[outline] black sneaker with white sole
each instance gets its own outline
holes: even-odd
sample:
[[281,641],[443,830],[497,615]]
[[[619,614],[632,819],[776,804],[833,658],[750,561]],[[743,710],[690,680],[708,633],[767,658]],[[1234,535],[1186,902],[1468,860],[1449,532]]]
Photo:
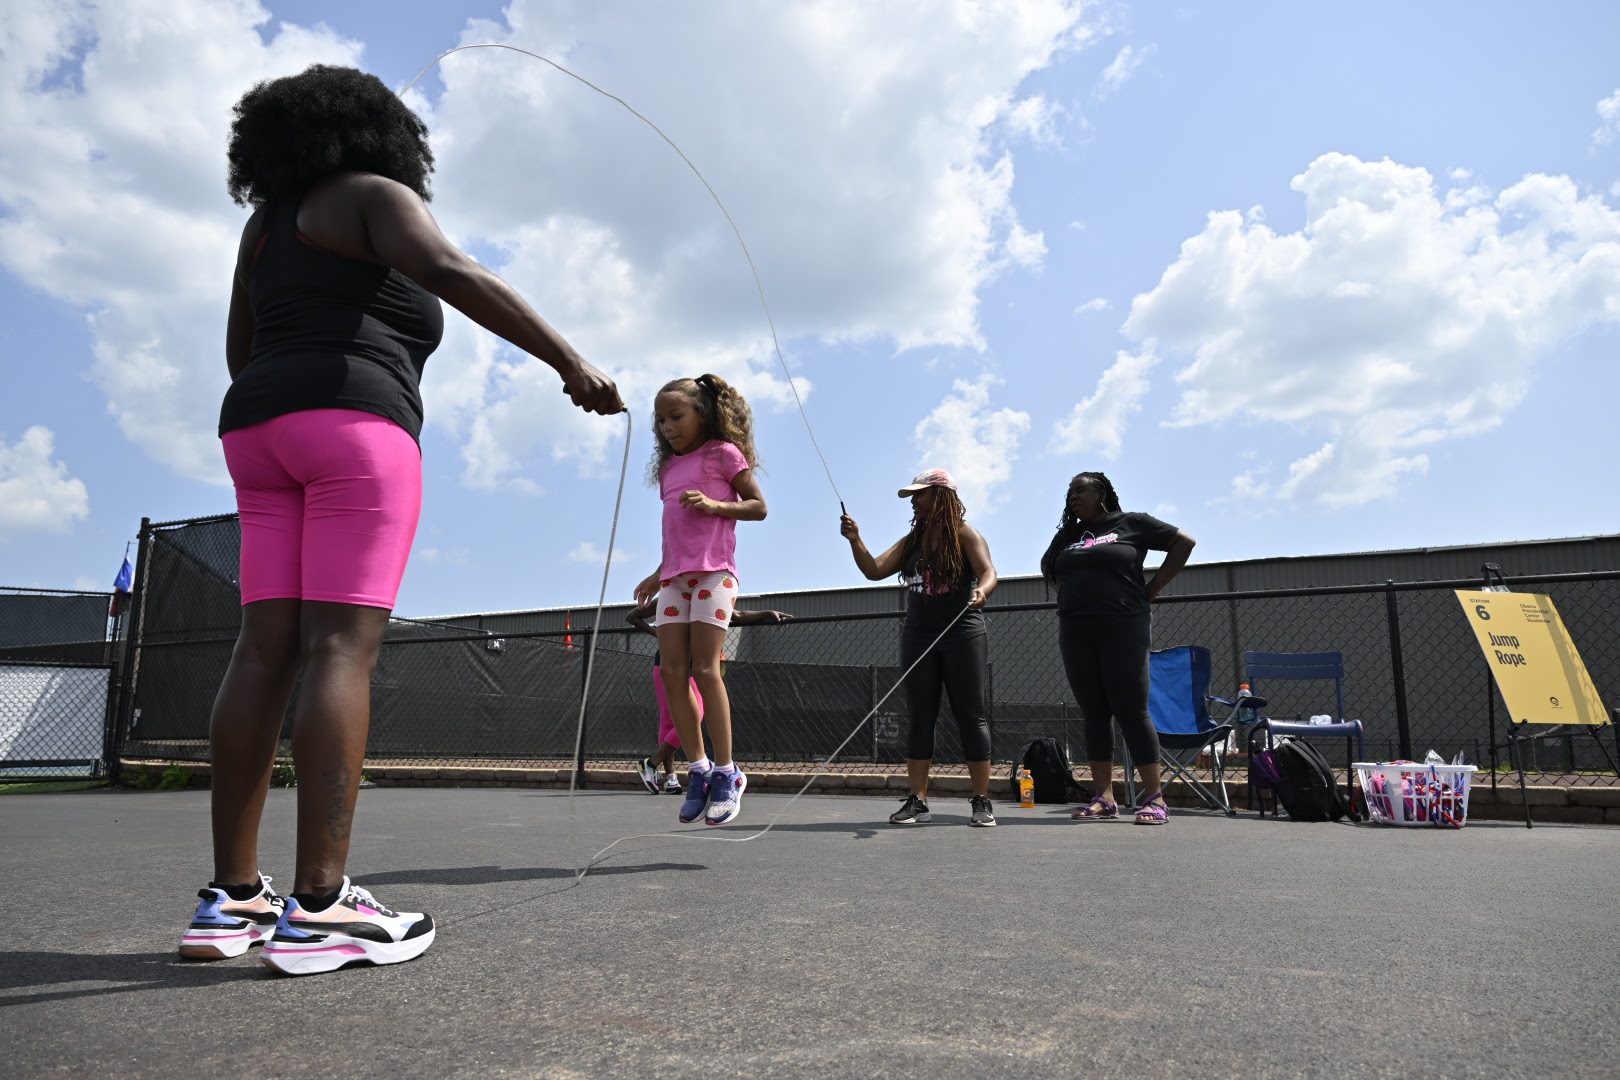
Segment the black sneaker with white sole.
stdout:
[[993,811],[991,800],[987,796],[973,795],[971,802],[971,815],[969,825],[979,827],[992,827],[997,824]]
[[896,824],[911,824],[927,822],[931,820],[931,814],[925,800],[914,794],[909,794],[904,798],[902,807],[889,817],[889,822]]

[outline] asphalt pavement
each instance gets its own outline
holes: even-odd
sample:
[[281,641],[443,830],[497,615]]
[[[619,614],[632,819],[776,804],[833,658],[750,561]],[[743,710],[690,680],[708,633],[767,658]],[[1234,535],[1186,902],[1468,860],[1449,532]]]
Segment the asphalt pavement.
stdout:
[[[967,801],[935,798],[933,824],[890,827],[891,798],[806,797],[789,806],[772,832],[744,843],[788,801],[786,796],[747,795],[741,824],[717,829],[676,825],[676,798],[583,791],[570,803],[564,791],[380,789],[362,792],[350,873],[394,908],[431,911],[440,923],[436,944],[417,962],[294,979],[271,973],[251,954],[217,963],[180,962],[175,950],[209,866],[208,793],[95,792],[0,797],[0,1077],[194,1077],[964,1077],[1609,1077],[1619,1075],[1620,828],[1472,823],[1460,832],[1278,821],[1177,812],[1166,827],[1068,820],[1068,808],[997,804],[998,828],[967,828]],[[290,888],[293,791],[272,791],[261,846],[262,869]],[[577,886],[574,860],[633,833],[657,834],[623,842]]]

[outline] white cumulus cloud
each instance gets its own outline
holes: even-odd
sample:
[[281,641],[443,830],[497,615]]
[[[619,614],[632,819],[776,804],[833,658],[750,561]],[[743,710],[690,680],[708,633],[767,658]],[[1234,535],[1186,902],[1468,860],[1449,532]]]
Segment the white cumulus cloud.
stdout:
[[1001,381],[987,373],[972,381],[955,379],[953,391],[916,426],[914,437],[921,452],[918,468],[943,468],[951,473],[970,515],[994,508],[994,492],[1011,478],[1012,466],[1017,459],[1019,446],[1031,423],[1027,413],[1010,409],[990,410],[990,388]]
[[232,104],[255,80],[297,72],[312,62],[354,63],[360,47],[326,32],[282,24],[266,45],[257,31],[270,15],[252,0],[121,0],[105,3],[66,0],[47,4],[9,4],[0,9],[0,263],[28,283],[88,311],[94,342],[93,377],[106,394],[109,409],[128,438],[179,474],[221,483],[227,482],[214,427],[227,378],[223,357],[224,323],[236,246],[245,213],[226,196],[224,154]]
[[[605,559],[605,550],[589,540],[579,544],[568,553],[568,558],[572,561],[595,566],[603,566]],[[634,560],[634,554],[627,552],[615,545],[613,549],[613,560],[615,564],[622,564]]]
[[1239,492],[1350,507],[1390,492],[1402,474],[1427,468],[1426,446],[1491,430],[1522,400],[1540,357],[1593,323],[1620,321],[1620,213],[1564,177],[1533,174],[1497,194],[1478,186],[1440,190],[1425,169],[1329,152],[1315,160],[1291,185],[1305,197],[1306,223],[1299,232],[1281,234],[1235,211],[1210,213],[1205,231],[1189,239],[1154,289],[1136,298],[1123,330],[1133,338],[1193,356],[1176,377],[1182,389],[1171,423],[1207,426],[1235,419],[1284,425],[1322,440],[1274,479],[1257,467],[1236,480]]
[[[999,141],[1009,136],[1050,143],[1057,109],[1043,97],[1017,96],[1022,79],[1092,36],[1082,3],[1065,0],[958,5],[811,0],[780,4],[594,5],[517,0],[499,22],[474,22],[462,40],[506,42],[552,57],[636,106],[678,143],[718,192],[746,238],[792,362],[792,340],[888,340],[899,350],[925,345],[980,347],[979,294],[985,283],[1011,270],[1038,271],[1047,252],[1043,234],[1021,226],[1012,202],[1013,156]],[[665,143],[622,109],[541,63],[500,50],[470,50],[443,62],[444,93],[427,108],[439,157],[435,209],[454,236],[494,247],[498,269],[592,360],[610,370],[638,409],[667,378],[712,370],[741,385],[756,408],[791,405],[748,269],[728,226],[701,185]],[[467,479],[480,487],[511,483],[537,455],[595,468],[618,428],[565,409],[550,370],[503,347],[495,359],[448,348],[429,365],[428,390],[455,385],[455,406],[433,414],[462,434]]]
[[1120,89],[1136,72],[1147,58],[1155,51],[1155,47],[1151,45],[1141,49],[1131,45],[1125,45],[1101,74],[1097,94],[1098,98],[1105,98]]
[[1117,459],[1122,449],[1129,416],[1141,408],[1141,401],[1150,387],[1148,375],[1159,359],[1148,349],[1133,354],[1123,350],[1117,353],[1115,361],[1100,377],[1096,391],[1091,396],[1076,404],[1068,417],[1055,425],[1054,448],[1060,451],[1076,453],[1095,451],[1109,461]]
[[[1025,77],[1092,40],[1094,24],[1083,0],[1013,0],[985,5],[802,0],[777,4],[598,5],[566,0],[514,0],[496,21],[470,21],[462,41],[502,41],[552,56],[645,111],[703,169],[747,238],[791,359],[794,339],[980,347],[979,294],[998,274],[1041,269],[1045,238],[1021,225],[1012,200],[1014,161],[1008,140],[1050,143],[1057,106],[1018,91]],[[0,8],[0,266],[89,314],[95,350],[89,366],[124,434],[179,474],[225,482],[213,421],[227,381],[221,352],[232,262],[244,214],[224,193],[224,152],[232,103],[256,80],[298,72],[312,62],[358,64],[363,43],[277,21],[255,0],[61,0]],[[434,210],[455,240],[485,254],[588,357],[613,373],[636,408],[669,376],[715,370],[743,387],[757,408],[786,407],[792,393],[772,358],[754,284],[725,219],[671,148],[620,107],[543,64],[506,51],[477,50],[454,55],[407,98],[430,122],[439,165]],[[450,314],[445,344],[426,368],[427,419],[459,440],[468,484],[540,491],[548,461],[596,472],[619,425],[568,408],[552,372]]]
[[26,532],[66,532],[73,521],[85,519],[89,513],[88,493],[83,481],[69,475],[65,464],[54,458],[54,433],[44,426],[33,426],[25,431],[19,441],[9,446],[0,438],[0,539]]
[[1596,107],[1600,120],[1600,126],[1593,132],[1592,141],[1594,147],[1612,143],[1620,134],[1620,89],[1617,89],[1613,94],[1597,103]]
[[1028,139],[1039,146],[1055,146],[1061,143],[1056,131],[1056,120],[1065,111],[1042,94],[1036,94],[1016,102],[1008,111],[1005,122],[1010,132]]

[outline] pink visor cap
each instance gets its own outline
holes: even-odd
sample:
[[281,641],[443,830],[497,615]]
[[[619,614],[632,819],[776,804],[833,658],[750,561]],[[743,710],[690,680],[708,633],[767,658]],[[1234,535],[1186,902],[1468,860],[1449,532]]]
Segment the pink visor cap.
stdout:
[[915,476],[911,484],[899,490],[898,495],[903,498],[909,497],[922,490],[929,487],[941,487],[956,491],[956,485],[950,474],[942,469],[931,469],[922,472]]

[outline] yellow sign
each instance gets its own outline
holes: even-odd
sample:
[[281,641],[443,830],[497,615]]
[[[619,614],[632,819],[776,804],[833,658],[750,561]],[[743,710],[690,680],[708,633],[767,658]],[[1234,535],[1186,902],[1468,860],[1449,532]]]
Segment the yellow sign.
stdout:
[[1594,684],[1551,599],[1544,595],[1496,591],[1460,591],[1456,592],[1514,720],[1527,723],[1599,725],[1609,722]]

